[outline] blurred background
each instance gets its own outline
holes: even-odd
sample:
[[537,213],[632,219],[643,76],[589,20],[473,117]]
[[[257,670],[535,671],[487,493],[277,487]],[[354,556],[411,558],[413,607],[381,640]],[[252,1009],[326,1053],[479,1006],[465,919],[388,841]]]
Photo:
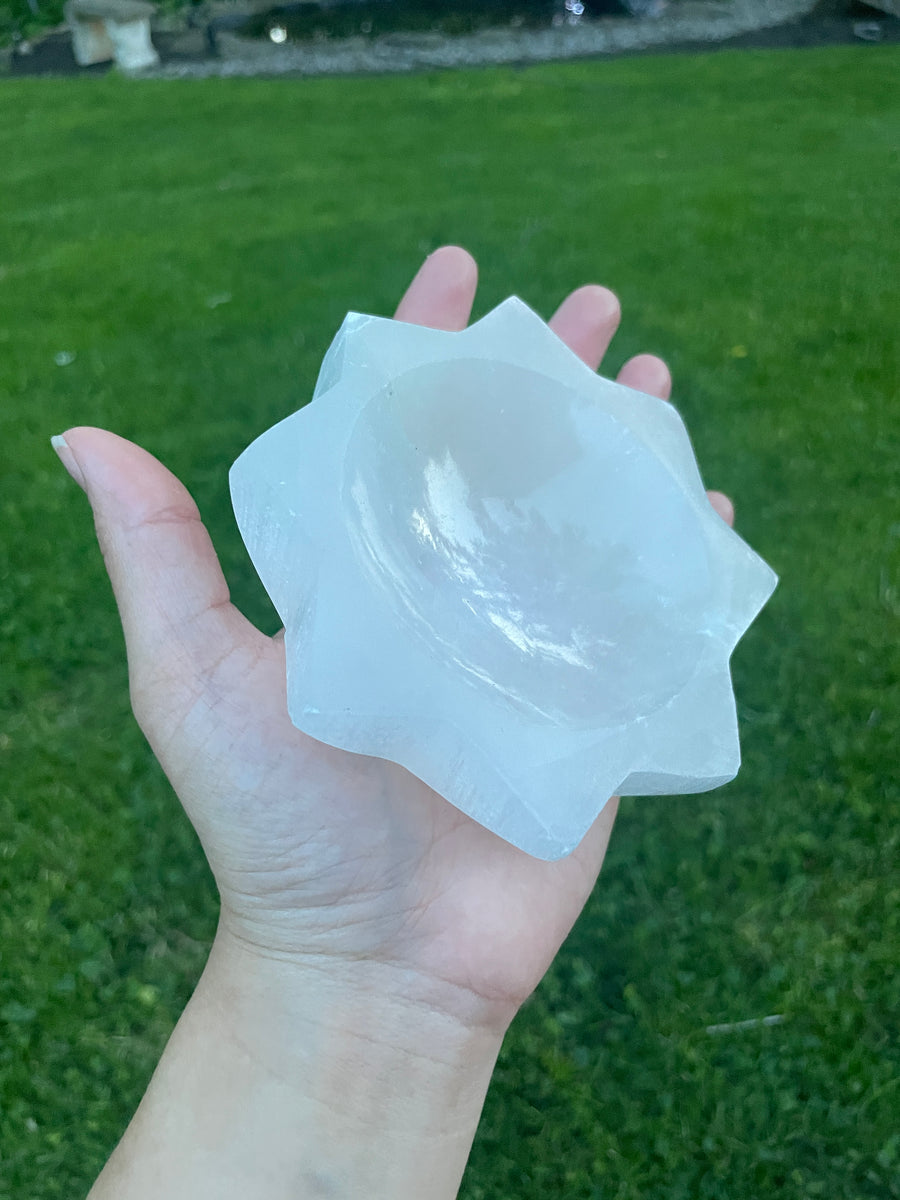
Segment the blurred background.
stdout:
[[308,400],[322,356],[347,309],[389,315],[424,255],[447,241],[466,245],[482,267],[477,316],[513,292],[547,317],[573,286],[596,280],[618,291],[625,315],[603,374],[641,350],[666,357],[707,485],[734,496],[738,530],[781,575],[781,585],[733,659],[745,761],[737,781],[709,795],[625,800],[600,884],[555,966],[515,1023],[504,1047],[462,1193],[471,1200],[621,1200],[782,1197],[877,1200],[900,1196],[898,621],[900,614],[900,418],[897,317],[900,90],[896,46],[856,43],[797,49],[736,49],[408,74],[194,80],[93,77],[0,78],[0,689],[0,1200],[83,1195],[126,1124],[201,969],[216,921],[216,894],[194,835],[130,715],[123,643],[85,500],[57,462],[48,438],[79,422],[105,426],[147,447],[188,483],[209,525],[238,604],[268,632],[277,623],[244,552],[229,508],[227,469],[258,433]]

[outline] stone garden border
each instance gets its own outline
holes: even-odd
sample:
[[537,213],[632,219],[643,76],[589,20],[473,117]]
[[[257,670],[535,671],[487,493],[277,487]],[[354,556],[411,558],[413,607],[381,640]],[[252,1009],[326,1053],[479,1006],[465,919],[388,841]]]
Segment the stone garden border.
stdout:
[[371,40],[362,37],[309,43],[275,45],[264,40],[243,39],[228,33],[218,34],[219,58],[192,62],[170,62],[141,73],[142,78],[195,78],[217,76],[315,75],[402,72],[476,65],[520,64],[645,50],[680,43],[713,43],[801,18],[815,8],[815,0],[680,0],[655,19],[605,18],[542,30],[513,29],[484,31],[455,39],[435,34],[390,34]]

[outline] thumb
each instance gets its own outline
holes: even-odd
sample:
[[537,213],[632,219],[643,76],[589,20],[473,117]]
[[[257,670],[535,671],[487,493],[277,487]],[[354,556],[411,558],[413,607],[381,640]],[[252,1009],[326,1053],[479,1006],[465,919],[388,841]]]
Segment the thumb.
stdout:
[[117,603],[125,635],[133,704],[144,729],[163,713],[153,699],[161,686],[167,693],[166,713],[177,721],[178,710],[195,700],[207,687],[217,668],[246,640],[263,636],[230,604],[228,588],[210,538],[195,503],[180,481],[145,450],[107,431],[81,426],[53,439],[53,445],[70,474],[85,490],[93,511],[98,538]]

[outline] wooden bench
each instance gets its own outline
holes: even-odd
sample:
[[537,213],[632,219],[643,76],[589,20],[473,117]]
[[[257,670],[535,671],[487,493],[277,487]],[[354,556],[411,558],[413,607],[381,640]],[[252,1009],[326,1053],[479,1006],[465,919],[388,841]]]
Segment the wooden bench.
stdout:
[[123,71],[135,71],[158,65],[159,56],[151,41],[150,20],[157,6],[147,0],[68,0],[63,10],[72,35],[74,57],[79,66],[112,61]]

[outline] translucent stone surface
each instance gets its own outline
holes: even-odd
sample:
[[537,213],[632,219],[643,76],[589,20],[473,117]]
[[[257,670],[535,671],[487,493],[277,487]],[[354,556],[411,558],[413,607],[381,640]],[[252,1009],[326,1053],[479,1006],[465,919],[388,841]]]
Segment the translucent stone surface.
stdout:
[[464,332],[448,333],[357,314],[348,315],[323,364],[312,402],[256,439],[231,468],[231,488],[237,520],[252,560],[286,627],[288,708],[295,726],[330,745],[399,762],[473,818],[531,855],[551,860],[572,851],[613,792],[646,794],[703,791],[733,778],[739,766],[738,730],[727,662],[733,648],[775,587],[776,576],[709,506],[683,423],[672,405],[596,376],[520,301],[513,297]]

